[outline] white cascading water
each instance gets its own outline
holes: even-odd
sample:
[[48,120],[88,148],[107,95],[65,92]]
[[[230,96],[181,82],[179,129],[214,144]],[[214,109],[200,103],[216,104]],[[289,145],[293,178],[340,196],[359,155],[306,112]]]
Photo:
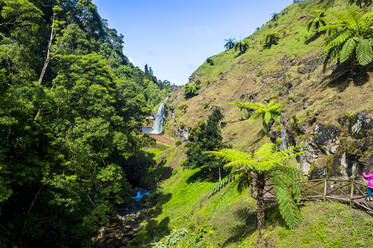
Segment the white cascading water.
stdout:
[[154,124],[152,130],[143,130],[145,133],[156,134],[156,135],[164,133],[163,132],[163,126],[165,118],[164,107],[166,100],[167,102],[168,96],[161,104],[158,109]]

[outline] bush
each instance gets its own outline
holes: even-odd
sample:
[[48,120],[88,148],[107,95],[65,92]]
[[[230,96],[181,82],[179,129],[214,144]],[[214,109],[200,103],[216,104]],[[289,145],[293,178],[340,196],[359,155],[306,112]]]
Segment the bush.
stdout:
[[184,87],[184,93],[186,98],[190,98],[195,96],[198,95],[199,92],[198,92],[200,88],[200,81],[198,80],[195,82],[186,84]]
[[187,157],[186,161],[183,164],[183,166],[191,168],[202,168],[201,173],[204,175],[201,175],[202,179],[217,180],[219,175],[218,173],[221,169],[221,163],[215,159],[202,152],[207,151],[211,151],[218,150],[224,147],[222,143],[222,138],[220,126],[220,122],[224,117],[219,108],[215,108],[209,116],[207,121],[200,122],[198,126],[193,129],[188,139],[189,142],[186,145],[187,149],[186,153]]
[[214,63],[212,59],[211,58],[207,58],[206,62],[212,66],[214,65]]
[[181,140],[176,140],[175,145],[178,146],[182,144]]

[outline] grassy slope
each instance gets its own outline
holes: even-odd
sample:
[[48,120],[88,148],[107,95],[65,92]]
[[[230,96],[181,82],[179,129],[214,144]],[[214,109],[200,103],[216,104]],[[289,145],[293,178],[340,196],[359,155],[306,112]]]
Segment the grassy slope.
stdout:
[[131,247],[148,247],[151,241],[162,239],[173,230],[187,228],[189,234],[187,238],[179,242],[180,247],[310,247],[346,247],[346,243],[350,247],[373,247],[373,219],[361,211],[349,209],[347,205],[329,202],[325,203],[321,202],[317,203],[308,202],[300,208],[304,219],[301,224],[294,230],[287,229],[279,217],[279,212],[273,207],[268,207],[266,213],[266,220],[267,229],[264,236],[266,241],[262,244],[257,244],[257,232],[255,226],[255,201],[249,196],[249,192],[238,193],[227,189],[227,194],[223,192],[209,199],[206,196],[215,183],[189,180],[199,169],[194,170],[182,169],[181,164],[183,157],[184,147],[180,147],[169,148],[162,153],[157,150],[157,160],[167,159],[165,166],[173,169],[172,176],[161,183],[162,192],[159,203],[149,212],[151,217],[143,223],[144,228],[135,239]]
[[[176,91],[170,101],[175,108],[179,125],[194,126],[202,119],[206,118],[212,106],[220,106],[223,110],[227,124],[223,131],[224,141],[238,149],[251,150],[257,146],[257,134],[260,129],[260,123],[249,123],[249,121],[239,121],[240,113],[236,107],[226,105],[232,101],[250,101],[245,95],[256,94],[254,101],[263,101],[270,98],[274,98],[285,103],[285,112],[288,118],[296,116],[298,120],[304,121],[310,120],[316,117],[318,122],[337,125],[337,119],[347,114],[360,112],[373,113],[373,84],[371,78],[372,72],[368,72],[364,79],[353,82],[351,78],[339,78],[336,82],[332,81],[330,68],[324,74],[320,63],[313,72],[304,74],[297,72],[305,67],[304,63],[294,64],[287,68],[282,62],[284,58],[300,60],[321,50],[324,41],[322,37],[306,45],[306,40],[312,36],[312,32],[308,32],[306,27],[311,11],[320,5],[318,0],[311,0],[307,2],[292,4],[280,13],[278,22],[271,20],[260,29],[246,39],[252,44],[248,51],[240,56],[232,49],[211,57],[214,62],[213,66],[205,62],[192,76],[193,80],[200,79],[202,83],[199,95],[189,99],[185,99],[182,89]],[[279,33],[280,39],[278,45],[268,49],[263,49],[264,35],[270,31]],[[346,0],[335,0],[335,6],[345,7]],[[179,106],[184,103],[188,103],[185,113],[180,110]],[[285,74],[281,78],[267,77],[277,73]],[[308,130],[312,130],[314,123],[307,123]],[[166,129],[172,134],[171,121]],[[287,88],[291,83],[293,87],[289,95]],[[267,141],[263,139],[261,143]]]
[[[174,106],[178,125],[193,127],[201,120],[206,118],[214,105],[223,108],[227,125],[223,130],[224,141],[239,149],[247,151],[267,141],[266,138],[258,140],[257,134],[261,127],[261,122],[239,121],[240,113],[236,107],[226,105],[232,101],[248,101],[247,94],[256,94],[254,101],[263,101],[270,98],[285,102],[287,118],[294,116],[298,119],[306,121],[316,117],[318,122],[337,125],[337,119],[346,114],[364,111],[371,115],[373,111],[373,85],[369,71],[366,80],[353,82],[350,78],[339,78],[337,82],[332,82],[330,68],[326,73],[322,73],[322,65],[318,65],[313,72],[304,74],[298,72],[305,64],[295,64],[284,70],[282,60],[286,56],[291,60],[295,59],[299,60],[320,50],[324,40],[320,38],[306,45],[305,41],[312,35],[305,28],[311,10],[319,6],[320,0],[310,0],[309,2],[293,4],[280,13],[278,21],[270,21],[248,38],[252,44],[248,52],[240,56],[233,50],[226,51],[212,57],[214,66],[204,63],[192,76],[193,80],[200,79],[202,83],[199,95],[190,99],[184,98],[182,89],[174,93],[168,104]],[[213,183],[190,180],[199,171],[184,169],[180,165],[184,157],[184,147],[180,146],[175,148],[170,148],[157,156],[159,160],[167,158],[166,167],[172,168],[172,176],[162,183],[161,200],[154,209],[149,220],[143,223],[144,229],[134,242],[139,247],[145,247],[150,240],[158,240],[177,228],[187,228],[189,232],[188,238],[179,244],[183,247],[255,247],[266,246],[256,244],[257,234],[255,227],[255,202],[246,191],[240,195],[235,190],[223,197],[224,191],[210,199],[206,198],[208,191],[213,187]],[[373,222],[371,218],[358,210],[349,210],[348,206],[336,203],[307,203],[300,209],[305,220],[294,230],[287,230],[280,220],[279,213],[269,207],[267,211],[267,229],[265,237],[268,247],[373,247],[373,238],[372,234]],[[262,49],[265,34],[270,31],[280,32],[280,43],[270,49]],[[167,123],[166,134],[174,136],[173,120]],[[284,73],[285,77],[275,78],[266,76],[278,73]],[[345,0],[336,0],[335,5],[344,7]],[[187,103],[187,108],[184,113],[178,106]],[[308,133],[315,126],[307,122]],[[289,82],[293,85],[291,92],[287,93]]]

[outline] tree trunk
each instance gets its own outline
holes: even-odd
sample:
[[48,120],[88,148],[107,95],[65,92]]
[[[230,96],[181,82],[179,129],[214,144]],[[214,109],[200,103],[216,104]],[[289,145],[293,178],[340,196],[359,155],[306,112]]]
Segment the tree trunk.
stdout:
[[45,58],[44,64],[39,77],[38,83],[40,86],[42,82],[47,69],[48,65],[50,61],[50,52],[53,41],[55,35],[55,31],[53,27],[54,23],[54,16],[52,21],[51,28],[51,32],[48,44],[47,51],[46,60]]
[[264,204],[264,195],[265,179],[263,174],[259,174],[256,179],[256,183],[257,201],[257,225],[259,232],[260,237],[262,232],[262,231],[264,228],[265,219]]
[[[55,20],[53,15],[53,18],[51,26],[51,32],[48,44],[47,51],[46,60],[45,58],[44,64],[39,77],[38,84],[39,85],[41,85],[47,69],[50,61],[50,52],[54,37],[56,33],[53,27],[54,26],[54,22]],[[37,121],[40,116],[42,108],[40,106],[34,118],[34,121]]]

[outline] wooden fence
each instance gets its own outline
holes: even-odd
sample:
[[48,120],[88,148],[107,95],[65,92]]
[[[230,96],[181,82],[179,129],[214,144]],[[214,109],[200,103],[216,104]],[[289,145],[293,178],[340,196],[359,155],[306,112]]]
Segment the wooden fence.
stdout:
[[[351,207],[360,208],[367,212],[368,214],[373,215],[373,202],[367,201],[367,187],[366,183],[353,179],[346,179],[335,177],[333,178],[326,175],[325,178],[315,179],[303,181],[299,182],[303,190],[301,196],[301,201],[325,201],[329,200],[338,201],[347,204]],[[274,191],[272,185],[268,184],[270,185],[266,185],[264,192],[264,197],[266,201],[276,201],[276,196]]]

